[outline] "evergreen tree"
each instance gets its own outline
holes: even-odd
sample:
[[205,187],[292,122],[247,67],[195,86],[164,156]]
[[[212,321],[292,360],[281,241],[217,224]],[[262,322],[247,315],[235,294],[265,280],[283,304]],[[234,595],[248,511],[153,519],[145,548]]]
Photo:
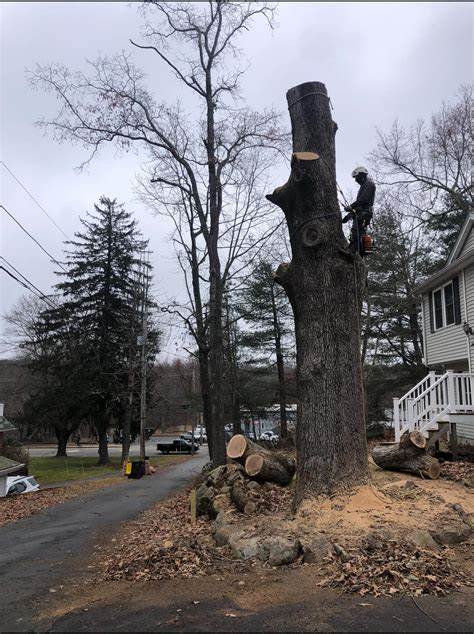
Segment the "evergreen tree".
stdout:
[[280,421],[281,437],[285,437],[287,433],[286,408],[285,357],[289,351],[285,346],[288,337],[292,331],[290,327],[291,311],[286,295],[283,289],[274,283],[274,274],[272,264],[267,260],[260,260],[253,269],[246,286],[240,294],[239,303],[239,312],[249,327],[249,331],[242,332],[241,344],[252,352],[252,362],[258,364],[272,364],[276,362],[279,384]]
[[50,339],[63,340],[72,339],[80,353],[80,359],[75,369],[81,376],[80,384],[84,391],[82,397],[87,404],[86,408],[96,430],[99,442],[99,464],[109,463],[107,440],[107,430],[114,426],[122,408],[127,388],[127,379],[130,360],[130,333],[139,332],[139,315],[133,302],[136,282],[134,272],[139,262],[139,253],[146,248],[147,242],[141,238],[136,223],[122,205],[106,197],[101,197],[99,205],[94,205],[94,212],[82,220],[83,230],[75,234],[76,240],[66,242],[69,248],[65,265],[66,271],[57,273],[65,279],[56,286],[63,300],[60,306],[45,313],[45,323]]

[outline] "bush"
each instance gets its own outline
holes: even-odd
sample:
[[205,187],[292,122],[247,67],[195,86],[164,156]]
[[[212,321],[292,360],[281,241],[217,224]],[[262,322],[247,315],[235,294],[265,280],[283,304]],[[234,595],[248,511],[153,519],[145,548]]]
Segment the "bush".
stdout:
[[29,452],[19,441],[14,438],[9,438],[7,437],[4,442],[4,446],[0,448],[0,455],[1,455],[7,458],[26,465],[27,467],[29,463]]

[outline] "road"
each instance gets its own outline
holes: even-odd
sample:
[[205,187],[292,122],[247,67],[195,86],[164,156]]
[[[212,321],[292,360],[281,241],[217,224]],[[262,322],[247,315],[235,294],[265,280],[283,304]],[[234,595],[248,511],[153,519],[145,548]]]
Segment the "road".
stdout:
[[87,569],[88,561],[86,553],[92,553],[92,547],[100,538],[117,529],[120,523],[132,519],[149,506],[188,484],[209,459],[207,450],[171,469],[155,476],[138,480],[129,480],[118,488],[112,487],[100,490],[90,496],[76,498],[46,511],[0,528],[0,631],[22,631],[34,629],[34,620],[37,607],[50,599],[49,589],[56,583],[67,583],[68,578],[76,578]]
[[[98,445],[87,445],[79,447],[71,444],[67,448],[67,454],[72,457],[98,457]],[[31,457],[55,457],[57,449],[55,444],[47,445],[33,445],[25,445]],[[156,446],[158,442],[172,442],[175,438],[179,438],[179,434],[174,435],[154,437],[146,442],[146,449],[147,455],[152,456],[157,455]],[[109,444],[109,456],[121,456],[122,447],[120,444]],[[139,456],[139,443],[137,442],[131,446],[130,452],[130,456],[134,458]]]

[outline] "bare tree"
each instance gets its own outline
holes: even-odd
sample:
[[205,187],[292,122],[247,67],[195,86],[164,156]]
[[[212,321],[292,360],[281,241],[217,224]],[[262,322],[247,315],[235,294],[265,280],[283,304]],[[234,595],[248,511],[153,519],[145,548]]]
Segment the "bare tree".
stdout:
[[[235,172],[245,159],[249,160],[264,147],[279,151],[282,137],[274,111],[256,113],[235,105],[242,69],[228,70],[226,62],[229,55],[239,55],[235,43],[240,34],[249,29],[254,18],[262,17],[272,25],[273,8],[265,3],[224,2],[220,0],[206,3],[147,2],[142,7],[145,24],[142,42],[131,42],[133,46],[154,54],[199,101],[204,115],[194,122],[180,105],[173,106],[157,101],[146,87],[144,73],[132,63],[131,56],[124,53],[111,58],[101,57],[90,63],[91,73],[73,73],[61,65],[39,66],[29,75],[33,85],[52,90],[61,102],[56,118],[41,123],[60,141],[77,141],[90,149],[87,164],[107,142],[127,149],[134,145],[145,147],[155,174],[155,183],[184,194],[192,205],[205,246],[208,263],[209,290],[208,339],[213,462],[218,465],[225,460],[225,442],[221,411],[221,394],[223,359],[222,297],[226,271],[221,262],[222,225],[229,199],[224,196],[225,188],[232,187]],[[176,179],[177,167],[185,177]]]
[[461,211],[465,213],[473,209],[472,168],[472,117],[473,99],[472,86],[464,86],[460,89],[458,99],[453,103],[443,105],[439,112],[433,115],[430,121],[419,120],[416,124],[407,130],[396,121],[388,134],[378,130],[378,145],[370,156],[380,184],[390,186],[405,207],[410,206],[414,215],[423,221]]

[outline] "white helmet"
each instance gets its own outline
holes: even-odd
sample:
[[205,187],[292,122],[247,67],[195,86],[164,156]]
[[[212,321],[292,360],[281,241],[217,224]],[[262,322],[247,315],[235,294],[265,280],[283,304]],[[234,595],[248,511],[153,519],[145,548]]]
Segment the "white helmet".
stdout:
[[360,174],[368,174],[368,170],[364,167],[362,166],[358,166],[360,167],[356,167],[352,172],[352,177],[356,178],[355,177]]

